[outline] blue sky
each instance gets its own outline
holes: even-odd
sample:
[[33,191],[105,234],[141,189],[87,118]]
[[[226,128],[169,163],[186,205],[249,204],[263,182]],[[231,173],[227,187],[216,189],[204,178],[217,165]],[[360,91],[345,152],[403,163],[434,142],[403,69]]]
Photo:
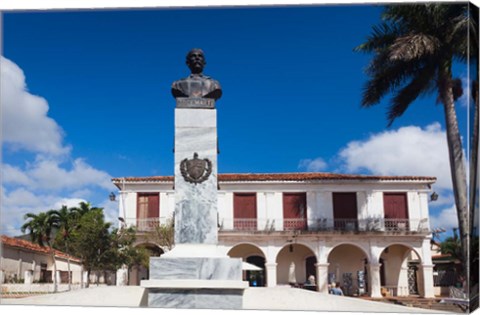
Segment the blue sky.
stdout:
[[[99,10],[4,13],[3,21],[2,91],[3,127],[3,180],[2,233],[16,234],[24,213],[44,211],[64,203],[73,204],[82,199],[105,208],[110,219],[116,219],[116,204],[108,201],[108,193],[116,189],[109,182],[112,177],[166,175],[173,174],[173,115],[175,103],[170,91],[171,82],[189,74],[184,58],[190,48],[199,47],[205,51],[207,62],[205,73],[220,81],[224,96],[218,101],[219,173],[314,171],[390,175],[424,175],[440,177],[434,189],[441,194],[439,201],[431,204],[432,224],[449,228],[453,227],[454,212],[444,131],[443,108],[435,103],[435,95],[417,100],[390,128],[386,128],[386,99],[379,105],[366,110],[360,107],[362,88],[367,78],[363,71],[372,56],[354,52],[353,48],[362,43],[380,18],[382,7],[374,5],[321,5],[304,7],[259,7],[255,8]],[[467,139],[467,101],[465,97],[456,104],[463,139]],[[455,73],[467,86],[468,74],[466,65],[455,65]]]

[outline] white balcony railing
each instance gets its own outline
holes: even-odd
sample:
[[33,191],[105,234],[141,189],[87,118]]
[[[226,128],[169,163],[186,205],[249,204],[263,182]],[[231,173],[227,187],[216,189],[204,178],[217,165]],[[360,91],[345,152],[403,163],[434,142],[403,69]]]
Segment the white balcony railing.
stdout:
[[273,219],[228,219],[224,218],[219,220],[219,229],[225,231],[280,231],[297,230],[320,231],[349,231],[392,232],[419,232],[424,233],[429,231],[428,219],[365,219],[363,220],[351,219],[289,219],[277,220],[277,222]]
[[[422,233],[429,232],[429,228],[428,219],[382,219],[384,218],[359,220],[353,219],[282,219],[275,221],[275,219],[250,218],[246,219],[244,218],[232,219],[220,218],[218,224],[220,231],[282,231],[296,230],[313,231],[354,231],[385,232],[418,232]],[[146,232],[153,231],[159,226],[170,222],[171,218],[163,217],[158,218],[127,218],[125,221],[126,225],[135,227],[140,232]]]

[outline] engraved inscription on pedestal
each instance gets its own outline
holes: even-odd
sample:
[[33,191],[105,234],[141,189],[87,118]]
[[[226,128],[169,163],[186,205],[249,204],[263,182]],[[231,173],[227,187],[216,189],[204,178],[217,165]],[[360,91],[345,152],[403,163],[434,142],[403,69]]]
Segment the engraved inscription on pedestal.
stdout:
[[215,107],[215,101],[214,99],[202,98],[194,97],[196,98],[177,97],[179,98],[176,98],[176,107],[179,108],[193,108],[210,109],[214,109]]

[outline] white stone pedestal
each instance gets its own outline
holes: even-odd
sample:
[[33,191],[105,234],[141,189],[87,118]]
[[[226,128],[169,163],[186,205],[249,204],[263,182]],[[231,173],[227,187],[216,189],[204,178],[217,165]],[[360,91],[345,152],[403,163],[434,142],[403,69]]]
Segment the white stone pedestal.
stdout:
[[[217,149],[216,109],[203,109],[175,108],[175,169],[174,173],[175,177],[175,244],[217,244]],[[196,154],[199,161],[206,161],[211,169],[210,173],[206,179],[200,183],[187,182],[182,174],[182,162],[186,160],[193,160]]]

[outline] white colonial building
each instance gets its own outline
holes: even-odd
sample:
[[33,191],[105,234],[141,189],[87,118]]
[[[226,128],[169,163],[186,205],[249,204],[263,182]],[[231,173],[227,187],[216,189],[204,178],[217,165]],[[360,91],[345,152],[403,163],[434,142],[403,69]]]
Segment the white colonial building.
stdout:
[[[321,292],[328,292],[328,285],[339,282],[347,295],[367,295],[380,298],[384,293],[398,296],[415,295],[430,297],[434,295],[431,253],[431,236],[429,222],[429,197],[435,178],[416,176],[372,176],[323,173],[287,173],[283,174],[218,174],[218,209],[219,249],[231,257],[240,257],[246,262],[259,267],[259,271],[244,271],[245,279],[253,285],[264,286],[293,285],[312,289],[312,285],[306,285],[308,277],[315,276],[315,289]],[[138,227],[140,245],[150,247],[159,255],[168,250],[141,237],[173,216],[175,204],[173,176],[113,178],[113,182],[120,189],[119,216],[124,223]],[[130,276],[131,285],[148,276],[148,272],[138,271]]]

